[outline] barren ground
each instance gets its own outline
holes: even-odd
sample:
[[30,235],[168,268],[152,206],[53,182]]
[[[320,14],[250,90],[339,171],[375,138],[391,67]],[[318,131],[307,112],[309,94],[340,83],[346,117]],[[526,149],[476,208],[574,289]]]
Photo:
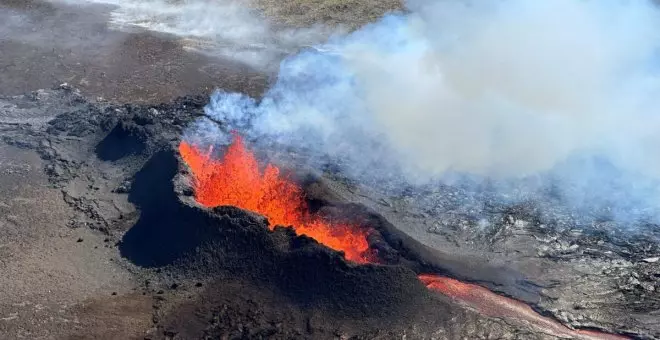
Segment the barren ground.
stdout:
[[[259,225],[259,220],[243,213],[203,211],[175,195],[170,183],[181,167],[172,150],[184,125],[201,112],[208,93],[216,87],[259,95],[271,77],[236,63],[186,51],[176,37],[145,32],[122,33],[107,26],[109,7],[64,5],[38,1],[0,0],[0,274],[0,339],[335,338],[539,339],[554,338],[515,320],[491,319],[414,284],[412,271],[393,269],[356,269],[317,245],[303,245],[304,251],[295,248],[296,239],[282,231],[266,235],[257,226],[251,231],[263,245],[275,244],[268,254],[286,259],[290,269],[327,267],[344,294],[367,276],[377,288],[339,306],[323,288],[318,288],[324,302],[302,302],[293,297],[303,295],[286,280],[275,288],[258,276],[281,278],[277,270],[255,261],[255,253],[229,247],[223,257],[214,245],[229,236],[250,243],[238,235],[199,229],[187,223],[164,207],[186,212],[191,219],[226,221],[230,226]],[[538,310],[570,326],[621,333],[640,338],[660,338],[660,260],[660,235],[653,225],[634,238],[608,233],[606,225],[587,231],[576,229],[569,218],[557,211],[558,221],[551,225],[535,225],[535,205],[496,207],[491,230],[476,230],[461,202],[466,202],[459,189],[443,188],[415,197],[390,197],[328,176],[310,194],[325,202],[357,202],[380,214],[396,227],[440,252],[431,266],[529,303]],[[300,27],[320,21],[354,28],[400,6],[399,2],[347,1],[318,1],[256,2],[257,6],[281,23]],[[435,195],[446,197],[446,204],[435,211],[415,211],[414,200],[430,199]],[[201,95],[162,104],[183,95]],[[387,312],[378,313],[373,300]]]

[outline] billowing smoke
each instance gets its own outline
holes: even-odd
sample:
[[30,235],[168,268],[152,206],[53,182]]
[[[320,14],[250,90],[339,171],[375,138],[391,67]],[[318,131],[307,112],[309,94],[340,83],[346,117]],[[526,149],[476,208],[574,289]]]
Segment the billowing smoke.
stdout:
[[[530,194],[549,193],[571,206],[607,212],[611,218],[623,220],[660,217],[657,210],[660,194],[656,184],[660,176],[660,113],[660,75],[656,53],[660,43],[660,13],[649,1],[600,0],[492,1],[449,0],[445,1],[409,0],[407,14],[394,14],[354,32],[283,60],[277,82],[259,101],[236,93],[216,92],[206,110],[208,115],[244,132],[254,139],[305,149],[319,161],[327,156],[342,167],[342,171],[357,180],[379,182],[398,187],[466,177],[495,184],[501,193],[512,192]],[[210,126],[200,121],[194,133],[198,136]]]
[[318,43],[339,30],[318,25],[304,28],[288,28],[280,27],[268,20],[256,10],[250,7],[248,1],[232,0],[52,0],[73,3],[96,3],[114,6],[110,14],[110,24],[120,29],[133,29],[138,28],[172,35],[184,39],[186,47],[215,56],[240,61],[258,69],[268,69],[279,61],[283,55],[291,53],[302,46]]

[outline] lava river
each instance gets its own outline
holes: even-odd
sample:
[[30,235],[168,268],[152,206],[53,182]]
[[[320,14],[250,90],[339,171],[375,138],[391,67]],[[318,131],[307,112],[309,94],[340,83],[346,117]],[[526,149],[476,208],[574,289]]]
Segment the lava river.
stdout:
[[[241,137],[235,133],[233,143],[228,147],[222,159],[214,159],[211,148],[204,152],[200,147],[183,141],[179,146],[180,155],[192,171],[195,199],[201,204],[208,207],[229,205],[256,212],[268,217],[271,229],[278,225],[292,228],[299,235],[306,235],[331,248],[343,252],[346,259],[358,263],[372,263],[376,259],[370,254],[367,239],[368,231],[351,225],[341,224],[331,224],[310,213],[301,188],[281,174],[280,169],[268,163],[262,171],[254,154],[247,149]],[[491,317],[515,319],[532,326],[545,333],[567,338],[588,339],[627,339],[626,337],[585,330],[573,330],[550,318],[539,315],[524,303],[494,293],[483,287],[432,274],[423,274],[418,276],[427,288],[447,296],[465,306]]]

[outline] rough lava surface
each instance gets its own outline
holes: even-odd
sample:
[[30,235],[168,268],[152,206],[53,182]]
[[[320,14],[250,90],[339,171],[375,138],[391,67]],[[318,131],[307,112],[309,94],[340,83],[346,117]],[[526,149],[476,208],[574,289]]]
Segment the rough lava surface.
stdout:
[[[269,232],[265,218],[233,207],[203,208],[194,201],[187,168],[175,151],[186,125],[204,113],[205,97],[186,97],[161,105],[121,105],[91,102],[66,84],[52,90],[42,90],[20,96],[0,98],[0,145],[26,155],[37,155],[48,191],[61,193],[52,199],[51,207],[61,207],[70,233],[86,233],[78,239],[97,240],[106,253],[87,253],[113,259],[113,290],[99,303],[71,301],[64,312],[47,308],[45,317],[62,318],[68,314],[74,322],[64,322],[41,338],[88,338],[112,327],[126,338],[172,339],[219,338],[333,338],[537,339],[556,338],[515,319],[489,318],[444,296],[428,291],[415,274],[435,273],[478,284],[525,303],[569,327],[595,329],[642,339],[660,339],[660,237],[657,226],[650,226],[633,235],[605,225],[580,226],[561,211],[540,211],[534,203],[506,207],[479,197],[494,208],[486,224],[471,217],[469,207],[478,198],[458,188],[444,187],[394,198],[345,180],[337,173],[313,174],[296,165],[305,153],[266,151],[282,167],[296,168],[313,207],[328,216],[361,221],[379,232],[369,243],[380,249],[388,265],[357,265],[346,262],[340,254],[282,227]],[[24,335],[28,326],[14,326],[40,317],[23,313],[11,314],[0,310],[0,333],[14,339]],[[443,198],[438,211],[419,211],[415,201]],[[538,223],[540,214],[555,216],[554,223]],[[70,277],[84,279],[89,270],[82,267]],[[91,289],[86,299],[99,299]]]

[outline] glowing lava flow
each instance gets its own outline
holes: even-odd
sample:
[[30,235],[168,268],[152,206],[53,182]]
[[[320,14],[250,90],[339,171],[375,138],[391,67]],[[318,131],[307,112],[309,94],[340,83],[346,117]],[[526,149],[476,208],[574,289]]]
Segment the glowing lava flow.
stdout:
[[308,213],[308,209],[302,190],[292,182],[281,176],[278,168],[268,163],[262,174],[255,156],[245,146],[240,136],[234,134],[234,143],[230,145],[222,160],[211,158],[212,149],[205,153],[196,146],[183,141],[179,146],[179,151],[184,161],[189,165],[194,177],[195,198],[200,204],[210,207],[229,205],[256,212],[268,217],[271,229],[278,225],[292,227],[297,234],[308,236],[333,249],[344,252],[346,259],[360,263],[369,262],[366,253],[369,247],[366,237],[366,231],[347,225],[331,225]]
[[519,301],[498,295],[483,287],[477,285],[465,283],[454,279],[435,275],[428,275],[424,274],[417,277],[430,289],[441,293],[461,302],[487,316],[499,318],[506,318],[519,320],[536,327],[549,334],[562,337],[590,340],[602,339],[613,340],[628,339],[627,337],[587,330],[573,330],[550,318],[544,317],[535,312],[531,307]]
[[[200,204],[210,207],[230,205],[259,213],[267,217],[272,228],[277,225],[290,226],[298,235],[306,235],[335,250],[343,251],[347,259],[359,263],[374,262],[372,257],[368,255],[369,245],[366,239],[367,232],[351,225],[331,225],[310,214],[301,189],[292,182],[281,176],[278,168],[269,163],[261,173],[256,157],[245,146],[240,136],[235,135],[235,140],[229,147],[221,160],[215,159],[211,156],[212,150],[203,153],[197,146],[184,142],[179,145],[179,152],[192,171],[194,179],[195,198]],[[478,285],[464,283],[450,278],[434,275],[419,275],[418,278],[430,289],[441,293],[490,317],[515,319],[536,327],[549,334],[557,336],[591,340],[596,339],[609,339],[616,340],[629,338],[594,331],[569,329],[556,321],[538,314],[524,303],[498,295]]]

